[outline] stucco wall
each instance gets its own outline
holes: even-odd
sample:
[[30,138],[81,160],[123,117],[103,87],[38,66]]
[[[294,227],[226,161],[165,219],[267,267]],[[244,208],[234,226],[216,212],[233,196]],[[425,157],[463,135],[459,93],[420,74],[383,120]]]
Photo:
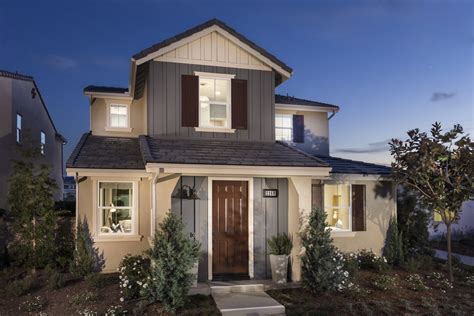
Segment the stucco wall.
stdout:
[[300,111],[276,109],[276,114],[300,115],[304,115],[304,143],[292,143],[294,146],[311,154],[329,155],[329,124],[327,112],[318,112]]
[[[130,101],[122,99],[105,98],[101,99],[96,99],[92,105],[90,110],[91,112],[91,130],[93,135],[106,136],[129,137],[136,137],[146,134],[147,119],[146,118],[147,113],[146,110],[146,92],[141,99]],[[107,130],[108,120],[108,111],[110,104],[119,104],[130,105],[130,125],[131,131],[117,131]]]
[[97,228],[94,217],[97,213],[96,204],[94,200],[94,190],[97,190],[97,180],[104,180],[111,181],[115,180],[126,181],[124,180],[138,181],[139,198],[138,199],[138,215],[139,221],[138,230],[139,240],[133,240],[124,236],[113,236],[110,241],[96,241],[95,245],[101,253],[103,251],[106,264],[103,272],[115,272],[122,258],[127,254],[137,255],[143,253],[143,251],[149,248],[148,238],[150,237],[150,181],[144,178],[138,179],[129,179],[109,177],[102,177],[93,179],[89,178],[79,184],[78,213],[81,218],[86,217],[88,222],[91,233],[94,238],[97,237]]

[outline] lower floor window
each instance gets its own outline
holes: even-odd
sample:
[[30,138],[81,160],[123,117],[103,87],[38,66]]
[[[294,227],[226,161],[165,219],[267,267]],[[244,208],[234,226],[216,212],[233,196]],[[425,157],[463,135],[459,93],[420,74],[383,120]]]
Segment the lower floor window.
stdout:
[[351,230],[352,215],[351,212],[351,201],[350,184],[324,184],[324,208],[327,214],[327,222],[330,227],[335,231],[342,230]]
[[98,207],[99,211],[100,228],[99,232],[102,234],[116,234],[131,233],[133,232],[134,210],[134,201],[133,182],[99,182],[99,203]]

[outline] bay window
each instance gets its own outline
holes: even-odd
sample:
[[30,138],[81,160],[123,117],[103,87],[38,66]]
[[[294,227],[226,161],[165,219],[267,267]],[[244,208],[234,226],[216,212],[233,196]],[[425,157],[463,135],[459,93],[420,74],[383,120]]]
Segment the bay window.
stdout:
[[134,193],[134,182],[98,182],[98,188],[99,234],[130,234],[134,232],[134,222],[135,205],[134,198],[136,193]]

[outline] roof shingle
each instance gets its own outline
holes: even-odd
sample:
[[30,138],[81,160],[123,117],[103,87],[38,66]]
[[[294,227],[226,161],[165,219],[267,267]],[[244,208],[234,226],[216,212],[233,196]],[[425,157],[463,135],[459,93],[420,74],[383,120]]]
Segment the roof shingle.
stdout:
[[391,168],[387,166],[364,162],[328,156],[315,156],[328,164],[332,167],[331,174],[363,174],[386,175],[391,175]]
[[314,106],[325,107],[334,108],[335,110],[339,110],[339,106],[326,103],[298,98],[292,96],[276,94],[275,97],[275,103],[278,104],[286,104],[297,105]]

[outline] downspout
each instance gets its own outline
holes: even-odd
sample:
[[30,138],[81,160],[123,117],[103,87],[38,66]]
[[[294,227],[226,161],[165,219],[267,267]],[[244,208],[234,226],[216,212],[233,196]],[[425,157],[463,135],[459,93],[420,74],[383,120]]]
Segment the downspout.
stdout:
[[331,115],[328,117],[328,121],[333,117],[334,117],[337,112],[335,111],[333,111]]
[[150,233],[150,236],[153,237],[155,233],[156,227],[156,185],[160,174],[159,170],[154,176],[152,180],[152,195],[151,193],[152,199],[151,219]]
[[76,195],[75,200],[75,227],[77,230],[78,222],[79,202],[79,183],[78,172],[76,172],[75,179],[75,185],[76,183],[75,192]]

